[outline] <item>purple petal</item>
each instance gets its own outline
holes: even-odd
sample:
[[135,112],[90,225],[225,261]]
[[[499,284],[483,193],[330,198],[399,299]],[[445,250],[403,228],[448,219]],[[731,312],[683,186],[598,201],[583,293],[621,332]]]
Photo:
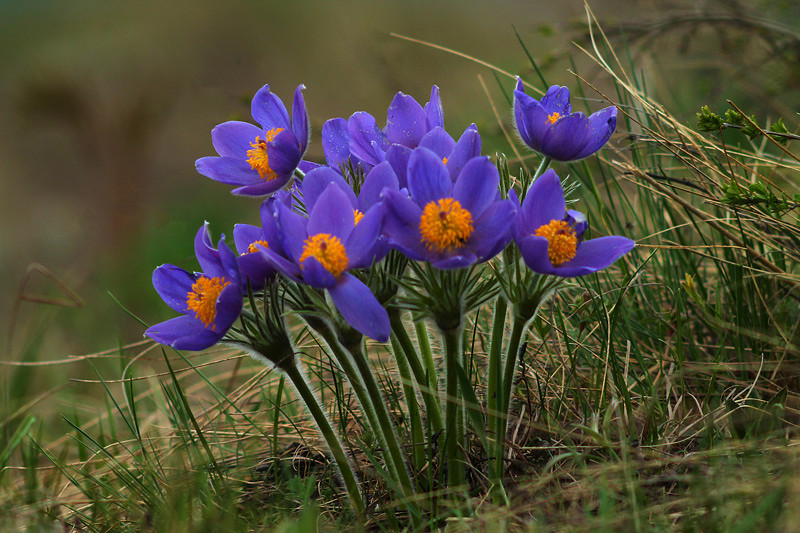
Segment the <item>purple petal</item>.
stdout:
[[497,168],[487,156],[473,158],[469,161],[459,175],[453,189],[453,196],[461,205],[465,209],[471,213],[474,221],[478,219],[486,208],[494,201],[498,194],[499,176]]
[[456,145],[456,143],[450,135],[445,130],[440,127],[435,127],[426,133],[419,142],[419,146],[427,148],[434,152],[441,158],[449,157]]
[[588,226],[588,222],[584,214],[575,210],[567,210],[565,219],[571,228],[575,231],[578,243],[582,242],[584,234]]
[[262,228],[247,224],[236,224],[233,231],[234,243],[237,251],[240,255],[248,253],[249,246],[254,242],[260,240],[265,240]]
[[578,112],[560,118],[547,129],[542,136],[540,152],[546,156],[558,161],[569,161],[574,159],[585,145],[588,132],[588,120],[583,113]]
[[427,251],[422,243],[419,228],[419,224],[422,211],[418,205],[406,195],[404,191],[397,191],[385,189],[382,194],[384,201],[385,213],[383,233],[388,236],[393,246],[398,247],[411,258],[415,260],[424,260]]
[[383,206],[377,205],[366,212],[361,220],[355,226],[345,244],[346,251],[348,258],[348,269],[353,268],[361,268],[370,266],[375,261],[381,258],[374,257],[373,250],[374,246],[382,228],[384,212]]
[[510,227],[516,216],[516,210],[514,204],[511,200],[503,200],[494,203],[486,209],[474,225],[475,229],[469,240],[469,248],[474,251],[481,261],[485,261],[495,256],[510,240]]
[[364,162],[370,165],[374,166],[385,160],[385,152],[389,145],[385,135],[378,127],[374,118],[369,114],[365,112],[357,112],[351,116],[348,122],[348,129],[350,136],[350,152]]
[[409,148],[404,146],[395,144],[390,146],[387,150],[385,156],[394,171],[398,181],[398,187],[402,189],[407,187],[407,176],[408,162],[412,152]]
[[417,148],[410,156],[408,167],[408,187],[412,197],[417,204],[423,207],[429,203],[443,198],[450,197],[453,184],[443,162],[436,154],[425,148]]
[[256,137],[263,137],[264,134],[261,128],[249,123],[238,121],[230,121],[217,125],[211,132],[213,146],[219,155],[223,157],[231,157],[246,161],[248,157],[247,152],[252,148],[251,143],[255,142]]
[[429,102],[425,105],[424,109],[426,117],[426,125],[428,130],[438,127],[444,128],[443,115],[443,110],[438,87],[434,85],[431,91],[431,96]]
[[303,199],[307,212],[311,212],[319,197],[331,184],[336,184],[346,194],[351,205],[355,208],[358,204],[355,194],[350,186],[341,175],[329,167],[319,167],[306,175],[303,181]]
[[388,109],[387,117],[386,136],[389,142],[415,148],[427,131],[427,121],[426,114],[421,105],[412,97],[399,92],[395,96]]
[[380,195],[384,188],[388,188],[394,190],[399,190],[398,180],[394,171],[389,161],[385,161],[374,167],[366,176],[359,193],[358,200],[358,209],[364,213],[374,205],[381,201]]
[[329,288],[336,285],[336,278],[314,257],[312,256],[305,259],[302,264],[303,280],[304,282],[313,287],[320,288]]
[[516,128],[523,142],[533,150],[540,151],[542,139],[550,124],[548,120],[548,113],[536,100],[520,91],[515,91],[514,96],[514,115]]
[[188,294],[191,290],[193,284],[196,280],[197,276],[190,273],[174,265],[166,264],[160,266],[153,271],[152,282],[154,287],[159,295],[170,308],[177,312],[185,314],[188,310],[187,303]]
[[246,185],[254,183],[260,180],[258,172],[252,169],[246,161],[229,157],[217,157],[210,156],[201,158],[196,161],[196,170],[202,175],[222,183],[233,185]]
[[302,157],[301,148],[293,132],[287,130],[277,135],[272,141],[267,144],[267,151],[270,168],[281,177],[287,177],[291,175],[297,167]]
[[208,222],[205,222],[203,226],[197,232],[194,243],[196,257],[201,267],[201,271],[208,277],[225,277],[227,273],[223,268],[219,254],[217,250],[213,248],[208,227]]
[[586,140],[586,144],[573,159],[582,159],[594,153],[605,145],[616,128],[617,112],[617,108],[612,106],[592,114],[589,118],[589,129]]
[[330,184],[319,197],[310,213],[307,228],[308,235],[327,234],[335,236],[341,239],[344,244],[354,227],[354,206],[347,194],[336,184]]
[[480,155],[481,149],[481,139],[475,124],[471,124],[462,134],[448,158],[446,166],[451,177],[451,181],[455,181],[466,163],[471,159]]
[[557,112],[562,116],[571,114],[570,94],[568,88],[561,86],[551,86],[540,101],[541,106],[550,114]]
[[290,129],[290,122],[288,113],[284,105],[280,99],[270,91],[269,85],[264,85],[255,95],[251,104],[251,113],[254,119],[262,126],[265,131],[275,128]]
[[296,89],[293,102],[292,119],[292,130],[299,144],[301,154],[305,153],[309,141],[310,133],[309,117],[308,116],[302,92],[305,86],[301,84]]
[[635,242],[625,237],[619,236],[608,236],[589,240],[582,243],[578,248],[575,257],[570,261],[554,269],[557,276],[568,277],[581,276],[601,270],[609,266],[618,259],[632,250],[635,246]]
[[522,204],[521,214],[523,218],[524,230],[528,234],[533,233],[540,227],[548,224],[553,220],[562,220],[566,212],[566,206],[563,189],[559,178],[553,169],[549,169],[536,180],[530,187]]
[[338,283],[328,291],[334,304],[347,322],[358,331],[366,336],[381,342],[387,342],[391,329],[388,315],[367,286],[352,275],[345,273],[340,278]]
[[304,247],[304,243],[308,236],[306,229],[307,220],[298,214],[293,212],[282,203],[277,203],[277,222],[282,246],[289,256],[294,262],[299,264],[299,260],[302,255]]
[[215,306],[216,313],[215,318],[209,328],[214,332],[224,334],[236,320],[241,312],[243,303],[242,290],[240,286],[235,283],[231,283],[224,288],[217,299]]
[[338,171],[341,166],[345,164],[350,156],[350,138],[347,121],[342,118],[334,118],[325,122],[322,129],[322,139],[323,151],[327,164]]
[[543,274],[554,274],[554,269],[549,259],[548,253],[549,243],[546,238],[533,235],[530,235],[517,242],[521,254],[527,266],[535,272]]
[[436,268],[442,270],[449,270],[453,269],[464,268],[477,262],[478,258],[475,253],[469,250],[463,250],[457,255],[449,256],[445,256],[441,258],[434,258],[429,262]]
[[144,334],[159,343],[170,346],[178,350],[185,350],[198,351],[211,347],[221,339],[225,332],[212,331],[204,327],[200,321],[193,317],[181,316],[152,326]]
[[302,271],[298,265],[288,260],[284,257],[274,252],[274,250],[261,247],[259,247],[259,252],[265,260],[283,275],[294,281],[299,283],[302,282]]

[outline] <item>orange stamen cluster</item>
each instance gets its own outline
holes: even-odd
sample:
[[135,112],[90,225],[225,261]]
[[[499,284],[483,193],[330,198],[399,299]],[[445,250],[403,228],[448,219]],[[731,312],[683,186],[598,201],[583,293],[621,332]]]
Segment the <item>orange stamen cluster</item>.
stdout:
[[360,210],[356,209],[354,209],[354,224],[356,225],[363,219],[364,215]]
[[472,234],[474,230],[472,216],[469,211],[461,207],[460,203],[452,198],[444,198],[437,201],[431,201],[426,205],[420,218],[420,232],[422,241],[428,249],[442,252],[462,247]]
[[206,328],[213,323],[216,317],[216,303],[222,290],[231,282],[219,277],[209,278],[205,276],[200,276],[193,284],[190,291],[187,295],[187,306],[189,310],[193,311],[197,319],[200,320]]
[[553,266],[559,266],[571,260],[575,257],[577,248],[577,237],[574,231],[565,220],[553,220],[549,223],[540,227],[535,231],[535,235],[548,239],[548,256]]
[[252,148],[247,153],[248,158],[247,161],[253,169],[258,171],[260,177],[269,181],[277,178],[277,174],[270,168],[269,163],[267,149],[267,143],[271,142],[280,132],[285,130],[282,128],[274,128],[266,132],[265,139],[261,141],[260,136],[257,136],[254,142],[250,144]]
[[269,248],[268,242],[264,240],[256,240],[248,246],[248,248],[246,252],[241,255],[252,253],[259,252],[258,244],[259,245],[265,248]]
[[548,116],[547,119],[548,120],[550,124],[554,124],[561,116],[559,112],[554,112]]
[[447,157],[443,157],[443,163],[446,165],[448,161],[448,158]]
[[314,257],[325,269],[335,277],[338,277],[347,267],[349,261],[344,246],[339,238],[330,234],[320,233],[307,238],[304,242],[304,249],[299,261],[301,265],[310,257]]

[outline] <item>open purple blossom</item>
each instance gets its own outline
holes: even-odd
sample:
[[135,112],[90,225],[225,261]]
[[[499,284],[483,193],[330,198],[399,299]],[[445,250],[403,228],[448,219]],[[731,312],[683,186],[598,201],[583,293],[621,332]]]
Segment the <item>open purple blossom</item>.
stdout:
[[587,118],[583,112],[571,113],[570,95],[569,90],[562,86],[551,86],[541,100],[537,100],[525,93],[522,81],[518,78],[516,89],[514,93],[514,116],[517,131],[526,145],[545,156],[558,161],[569,161],[582,159],[594,153],[607,143],[616,126],[617,108],[611,106],[594,113]]
[[392,245],[414,260],[426,260],[438,269],[451,269],[464,267],[490,259],[510,241],[510,226],[516,214],[515,205],[509,200],[502,200],[498,191],[499,173],[488,157],[476,157],[469,160],[453,183],[446,165],[437,154],[423,146],[414,150],[408,161],[408,191],[384,190],[383,194],[386,211],[384,230]]
[[242,121],[231,121],[220,124],[212,130],[212,143],[219,156],[199,158],[195,163],[199,173],[222,183],[237,186],[232,192],[239,195],[260,196],[269,195],[284,187],[300,164],[309,142],[309,121],[302,93],[304,86],[300,85],[295,91],[291,121],[283,102],[265,85],[256,94],[252,101],[251,114],[260,127]]
[[574,277],[586,275],[604,269],[634,248],[635,242],[623,236],[608,236],[584,241],[583,237],[588,225],[584,215],[577,211],[566,209],[563,187],[557,174],[551,168],[537,179],[529,188],[512,228],[513,237],[527,266],[535,272],[563,277]]
[[[282,242],[283,252],[272,248],[261,247],[261,253],[279,272],[294,281],[327,290],[335,306],[350,325],[363,334],[384,343],[389,338],[390,328],[388,314],[365,284],[347,271],[352,269],[370,267],[374,258],[374,248],[381,229],[383,210],[379,208],[370,209],[357,221],[352,199],[344,189],[334,182],[328,185],[316,198],[308,200],[309,216],[305,218],[282,203],[276,203],[276,218]],[[304,186],[304,196],[312,190],[306,191]]]
[[433,85],[429,102],[423,107],[412,97],[401,92],[396,94],[387,111],[387,122],[384,128],[379,127],[375,118],[367,112],[356,112],[347,120],[340,118],[328,120],[323,127],[322,136],[323,149],[328,165],[337,170],[349,160],[355,166],[359,165],[366,171],[388,159],[390,150],[394,147],[412,149],[418,146],[426,134],[436,127],[443,128],[443,112],[438,87]]
[[224,242],[224,236],[219,240],[218,249],[213,249],[206,223],[198,232],[195,239],[195,250],[197,259],[202,269],[202,273],[191,273],[176,266],[168,264],[158,267],[153,273],[153,285],[167,305],[183,315],[150,327],[144,334],[157,342],[182,350],[203,350],[216,344],[225,334],[240,314],[242,307],[241,279],[236,257]]

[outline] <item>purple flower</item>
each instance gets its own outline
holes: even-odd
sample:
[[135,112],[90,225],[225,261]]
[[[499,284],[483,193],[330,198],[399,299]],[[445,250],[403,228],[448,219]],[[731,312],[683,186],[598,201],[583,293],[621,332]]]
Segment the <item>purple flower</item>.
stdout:
[[170,264],[159,266],[153,273],[153,286],[170,308],[184,315],[150,327],[145,334],[157,342],[183,350],[203,350],[217,343],[225,334],[240,314],[242,307],[241,280],[235,254],[224,244],[224,236],[220,239],[217,250],[213,248],[206,224],[199,230],[195,239],[196,256],[204,273],[191,273]]
[[247,289],[246,283],[248,279],[251,287],[255,291],[263,289],[266,281],[276,274],[276,269],[260,252],[259,246],[272,249],[280,255],[285,255],[280,238],[275,218],[276,202],[282,202],[287,205],[291,205],[291,195],[278,193],[263,202],[260,209],[262,225],[259,227],[246,224],[237,224],[234,228],[234,241],[239,255],[237,259],[243,282],[243,292]]
[[588,224],[583,214],[573,210],[567,210],[562,186],[559,178],[551,168],[537,179],[529,188],[512,228],[512,234],[528,267],[535,272],[563,277],[573,277],[586,275],[604,269],[634,248],[635,242],[623,236],[610,236],[584,241],[583,237]]
[[[352,200],[340,186],[334,183],[329,185],[314,199],[307,200],[306,207],[310,205],[308,218],[301,216],[282,203],[276,203],[276,217],[284,254],[272,248],[261,248],[261,252],[282,274],[296,282],[327,290],[334,304],[348,323],[361,333],[384,343],[389,338],[390,328],[388,314],[365,284],[347,271],[352,269],[368,267],[373,263],[375,244],[381,229],[383,210],[379,208],[369,209],[357,222]],[[308,183],[304,180],[304,194],[310,192],[305,190]]]
[[309,121],[302,92],[305,86],[301,85],[295,90],[291,124],[286,108],[280,99],[269,90],[269,86],[265,85],[256,94],[251,103],[252,116],[261,127],[245,122],[231,121],[220,124],[212,130],[212,142],[220,157],[204,157],[197,160],[196,165],[198,172],[219,182],[237,186],[232,192],[239,195],[260,196],[271,194],[280,189],[287,183],[300,163],[309,141]]
[[[390,151],[395,150],[406,151],[420,145],[425,135],[435,128],[443,128],[443,113],[438,87],[432,86],[430,101],[423,107],[412,97],[398,91],[388,109],[386,126],[382,129],[378,126],[375,118],[367,112],[355,112],[348,121],[340,118],[328,120],[323,127],[322,136],[323,149],[328,165],[337,170],[349,160],[354,166],[359,165],[366,171],[386,160],[391,158]],[[398,174],[399,179],[405,178]]]
[[524,143],[534,150],[549,158],[559,161],[569,161],[582,159],[596,152],[608,141],[616,126],[617,108],[611,106],[594,113],[587,118],[582,112],[571,113],[570,96],[567,87],[551,86],[540,102],[525,93],[522,81],[518,78],[516,89],[514,93],[514,116],[517,129]]
[[516,213],[515,205],[509,200],[501,200],[498,189],[499,173],[488,157],[474,157],[466,163],[454,183],[442,158],[431,150],[421,147],[413,151],[408,162],[408,192],[385,189],[383,193],[386,212],[384,231],[390,239],[390,243],[412,259],[429,261],[438,269],[460,268],[490,259],[510,241],[509,229]]

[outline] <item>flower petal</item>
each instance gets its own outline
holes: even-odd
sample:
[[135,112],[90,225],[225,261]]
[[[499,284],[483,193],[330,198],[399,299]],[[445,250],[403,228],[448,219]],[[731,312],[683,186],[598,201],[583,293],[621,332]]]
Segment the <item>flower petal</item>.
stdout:
[[158,343],[170,346],[177,350],[199,351],[210,347],[217,343],[224,335],[227,330],[220,332],[205,328],[201,322],[194,317],[180,316],[153,326],[144,333]]
[[307,219],[292,211],[282,203],[276,203],[277,215],[277,224],[282,245],[284,249],[293,262],[299,264],[299,260],[303,253],[304,243],[308,236],[306,229]]
[[263,231],[260,227],[247,224],[236,224],[233,231],[234,243],[237,251],[240,255],[248,253],[249,246],[256,241],[261,240],[265,240]]
[[475,124],[471,124],[462,134],[448,158],[446,166],[450,175],[452,181],[455,181],[466,163],[471,159],[480,155],[481,149],[481,139]]
[[529,188],[522,205],[521,215],[523,219],[525,233],[534,233],[539,227],[549,224],[552,220],[562,220],[566,212],[566,206],[563,189],[559,177],[552,168],[543,173]]
[[485,261],[493,257],[509,243],[511,237],[510,228],[516,216],[516,210],[514,204],[511,200],[503,200],[494,203],[485,210],[475,224],[475,230],[469,239],[469,248],[475,252],[480,261]]
[[254,143],[256,138],[264,135],[263,130],[252,124],[246,122],[236,121],[228,121],[220,124],[213,128],[211,133],[213,146],[219,155],[223,157],[231,157],[246,161],[248,157],[247,152],[252,148],[251,143]]
[[408,170],[408,188],[414,201],[422,207],[433,201],[450,196],[453,184],[442,160],[433,152],[425,148],[417,148],[412,153],[409,159]]
[[187,303],[188,294],[191,290],[192,285],[196,280],[197,276],[190,273],[185,270],[170,264],[158,266],[153,273],[152,280],[153,285],[159,295],[170,308],[177,312],[185,314],[188,310]]
[[208,277],[226,277],[227,273],[222,265],[218,250],[214,249],[208,229],[209,223],[205,222],[197,232],[194,243],[196,257],[201,267],[201,271]]
[[540,152],[546,156],[558,161],[569,161],[574,159],[585,145],[588,132],[588,120],[583,113],[578,112],[560,118],[545,131],[542,137]]
[[388,236],[391,244],[401,250],[413,260],[424,260],[426,253],[426,249],[422,243],[419,228],[419,224],[422,211],[419,206],[402,191],[385,189],[382,194],[385,210],[383,233]]
[[429,102],[425,105],[424,109],[426,117],[426,124],[428,131],[435,127],[439,127],[444,128],[443,115],[443,110],[438,87],[433,85]]
[[348,269],[355,268],[362,268],[370,266],[374,261],[378,261],[383,257],[376,257],[374,254],[375,243],[381,231],[384,215],[384,209],[382,205],[376,205],[365,213],[363,217],[355,227],[346,242],[345,247],[348,258]]
[[350,152],[361,160],[369,165],[374,166],[385,160],[385,152],[389,145],[385,135],[378,127],[373,116],[365,112],[357,112],[352,115],[348,122],[348,129],[350,136]]
[[337,184],[330,184],[319,197],[311,210],[306,228],[309,236],[322,233],[332,235],[341,239],[344,244],[354,228],[354,203],[342,189]]
[[556,112],[563,116],[571,114],[570,94],[567,87],[554,85],[550,87],[540,101],[541,106],[550,114]]
[[219,157],[209,156],[201,158],[196,161],[196,168],[199,173],[216,181],[226,184],[242,186],[257,183],[260,179],[259,174],[245,161],[230,157]]
[[476,254],[469,250],[463,250],[458,255],[444,256],[440,258],[431,258],[430,261],[435,268],[442,270],[448,270],[462,268],[472,265],[478,261]]
[[435,127],[426,133],[419,142],[419,146],[427,148],[434,152],[441,158],[448,158],[456,145],[456,143],[452,137],[441,127]]
[[336,286],[327,289],[334,304],[347,322],[354,328],[361,333],[380,342],[384,342],[388,340],[391,329],[388,314],[365,284],[350,274],[346,273],[341,276]]
[[214,332],[223,334],[227,331],[240,315],[243,304],[243,300],[241,287],[237,284],[231,283],[224,288],[218,297],[215,306],[216,316],[209,328]]
[[592,114],[589,118],[589,129],[586,138],[586,144],[573,159],[582,159],[591,155],[597,151],[605,145],[616,128],[617,114],[617,107],[611,106]]
[[293,132],[289,131],[284,131],[277,135],[272,141],[267,144],[267,151],[270,168],[281,177],[289,177],[297,167],[302,157],[301,148]]
[[398,187],[402,189],[407,187],[407,176],[408,164],[412,151],[407,147],[401,145],[393,144],[387,150],[385,156],[387,161],[392,166],[398,181]]
[[394,171],[391,165],[388,161],[384,161],[372,169],[366,176],[360,190],[358,198],[358,208],[363,214],[374,205],[382,200],[380,196],[384,188],[388,188],[394,190],[399,190],[398,180]]
[[309,118],[307,112],[302,91],[306,88],[302,84],[297,87],[294,95],[292,115],[292,130],[299,144],[301,154],[305,153],[309,142],[310,132]]
[[554,274],[554,269],[549,259],[548,253],[549,243],[545,237],[541,237],[534,235],[530,235],[517,242],[521,254],[526,265],[535,272],[543,274]]
[[269,130],[275,128],[290,129],[290,122],[288,113],[282,101],[274,94],[270,90],[269,85],[264,85],[255,95],[251,104],[251,113],[254,119],[262,126],[264,130]]
[[356,197],[350,186],[341,175],[329,167],[320,167],[307,174],[303,180],[303,199],[307,212],[311,212],[321,194],[332,184],[336,184],[348,197],[349,202],[354,208],[358,205]]
[[347,121],[342,118],[334,118],[325,122],[322,128],[322,143],[324,156],[326,161],[329,166],[338,171],[347,161],[350,156],[350,138]]
[[471,213],[473,220],[477,220],[483,212],[498,196],[499,174],[496,166],[485,156],[472,158],[463,168],[453,188],[453,196],[461,205],[465,209]]
[[561,266],[554,269],[556,275],[566,277],[583,276],[604,269],[629,252],[634,248],[635,242],[625,237],[619,236],[608,236],[589,240],[584,242],[578,247],[575,258]]
[[387,116],[387,125],[384,131],[389,142],[415,148],[427,131],[427,121],[426,114],[421,105],[412,97],[401,92],[398,92],[389,106]]
[[303,281],[312,287],[323,288],[329,288],[336,285],[336,278],[314,257],[312,256],[305,259],[302,264]]

